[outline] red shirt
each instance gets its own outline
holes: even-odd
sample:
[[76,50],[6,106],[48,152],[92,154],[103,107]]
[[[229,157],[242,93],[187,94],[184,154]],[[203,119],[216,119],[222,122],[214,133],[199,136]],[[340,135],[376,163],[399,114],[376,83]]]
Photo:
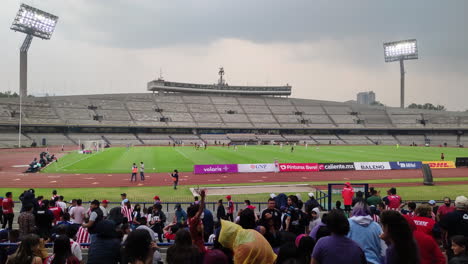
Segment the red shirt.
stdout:
[[452,206],[450,206],[443,205],[439,207],[437,212],[440,216],[441,219],[444,215],[445,215],[451,212],[454,212],[456,208],[455,207],[451,205]]
[[60,221],[60,218],[62,211],[60,207],[56,206],[57,207],[52,207],[48,209],[53,213],[54,217],[54,222],[53,220],[54,225],[57,221]]
[[165,234],[164,232],[164,237],[169,240],[175,240],[176,235],[168,232],[166,232]]
[[401,197],[398,195],[389,195],[388,197],[387,195],[388,203],[388,207],[390,210],[394,210],[399,209],[399,208],[401,204]]
[[420,231],[426,234],[431,236],[433,235],[432,231],[434,227],[435,223],[436,222],[432,219],[427,217],[416,216],[412,218],[414,222],[416,225],[417,231]]
[[13,209],[14,205],[13,200],[10,198],[4,198],[3,201],[3,214],[11,214],[13,213]]
[[230,214],[233,214],[234,210],[234,204],[230,199],[228,202],[228,212],[226,213]]
[[3,202],[3,198],[0,198],[0,207],[2,207]]
[[342,191],[342,196],[344,203],[344,205],[352,205],[353,195],[354,197],[354,192],[353,188],[349,187],[344,187]]
[[[199,218],[193,217],[188,219],[189,230],[192,238],[192,243],[199,248],[200,252],[200,253],[204,254],[207,251],[204,245],[203,232],[203,228],[202,223]],[[199,225],[200,226],[202,227],[200,229]]]
[[446,264],[445,258],[433,237],[426,234],[417,230],[412,233],[415,239],[419,250],[420,260],[420,264]]

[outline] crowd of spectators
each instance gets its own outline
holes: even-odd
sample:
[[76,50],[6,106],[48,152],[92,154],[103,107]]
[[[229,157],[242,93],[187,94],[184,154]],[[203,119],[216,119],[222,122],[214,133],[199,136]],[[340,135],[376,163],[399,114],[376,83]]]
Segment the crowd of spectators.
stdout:
[[[234,211],[233,197],[227,196],[227,203],[222,200],[217,201],[216,215],[205,207],[205,191],[200,191],[198,196],[186,210],[179,204],[175,204],[174,213],[164,212],[160,196],[155,196],[153,205],[149,207],[131,203],[124,192],[118,205],[109,210],[109,200],[93,201],[85,207],[79,198],[68,203],[55,190],[49,200],[41,196],[36,197],[33,188],[20,194],[21,208],[18,220],[19,230],[11,229],[12,210],[12,194],[8,192],[3,202],[3,215],[8,227],[3,241],[13,243],[6,247],[0,247],[0,263],[63,263],[74,264],[83,262],[82,249],[88,248],[87,263],[167,263],[171,264],[186,263],[301,263],[324,264],[332,263],[415,264],[468,263],[467,247],[468,227],[468,199],[464,196],[457,196],[453,205],[449,197],[444,198],[444,204],[437,206],[436,201],[418,204],[402,201],[395,188],[391,188],[383,198],[373,187],[368,194],[354,191],[348,183],[342,192],[345,208],[341,209],[341,202],[337,200],[336,207],[325,212],[311,192],[307,200],[303,201],[300,195],[271,194],[266,208],[260,212],[247,199],[240,210]],[[163,260],[157,241],[171,243]],[[53,253],[48,254],[44,244],[53,241]]]

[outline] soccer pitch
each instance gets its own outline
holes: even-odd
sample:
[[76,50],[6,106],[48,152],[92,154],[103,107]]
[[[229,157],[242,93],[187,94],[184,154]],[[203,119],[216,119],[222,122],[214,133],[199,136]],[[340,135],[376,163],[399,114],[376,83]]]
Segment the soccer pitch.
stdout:
[[460,148],[420,147],[372,146],[307,146],[296,146],[293,153],[290,146],[237,146],[237,151],[232,147],[210,146],[206,149],[197,150],[193,147],[168,147],[116,147],[105,149],[101,152],[93,154],[80,154],[76,152],[72,152],[60,158],[58,162],[50,165],[41,172],[50,173],[130,173],[132,164],[145,162],[145,172],[170,172],[176,169],[182,172],[192,172],[194,164],[238,164],[261,163],[273,163],[276,158],[281,163],[313,163],[371,161],[428,161],[439,160],[442,151],[445,155],[445,159],[454,161],[456,157],[468,157],[468,149]]

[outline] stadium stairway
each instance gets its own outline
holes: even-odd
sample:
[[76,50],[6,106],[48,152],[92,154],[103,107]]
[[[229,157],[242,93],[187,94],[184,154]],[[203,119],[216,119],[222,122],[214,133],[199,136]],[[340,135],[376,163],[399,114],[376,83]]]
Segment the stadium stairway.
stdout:
[[136,134],[138,133],[133,133],[133,134],[141,144],[145,145],[145,142]]
[[78,144],[75,140],[70,137],[69,137],[68,133],[64,133],[65,137],[76,145],[78,145]]
[[349,144],[346,140],[342,139],[337,133],[336,136],[336,137],[342,141],[346,144]]
[[338,127],[337,123],[335,121],[330,115],[327,111],[323,104],[320,104],[320,108],[321,107],[323,111],[331,121],[334,126],[337,127]]

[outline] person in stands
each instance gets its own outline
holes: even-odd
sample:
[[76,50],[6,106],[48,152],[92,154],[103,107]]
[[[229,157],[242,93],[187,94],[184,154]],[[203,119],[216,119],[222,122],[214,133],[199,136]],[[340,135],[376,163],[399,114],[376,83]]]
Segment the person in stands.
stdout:
[[276,258],[272,248],[266,239],[258,231],[251,229],[244,229],[240,226],[229,221],[221,220],[221,229],[217,241],[224,247],[232,250],[234,257],[234,263],[274,263]]
[[342,191],[342,196],[345,208],[344,209],[348,214],[351,210],[352,201],[354,196],[354,191],[352,187],[351,186],[350,182],[346,182],[345,185],[345,186]]
[[458,235],[468,236],[468,199],[464,196],[458,196],[455,200],[455,205],[456,209],[454,212],[448,213],[443,217],[440,222],[440,226],[443,230],[444,235],[441,237],[445,237],[448,239],[445,243],[448,256],[450,260],[454,254],[450,246],[451,244],[449,240],[452,237]]
[[43,264],[41,257],[36,256],[35,252],[39,249],[40,240],[38,236],[34,234],[29,234],[24,236],[20,243],[18,248],[15,253],[9,256],[6,264]]
[[407,215],[404,215],[409,224],[410,228],[413,233],[413,236],[417,244],[419,253],[420,260],[420,264],[446,264],[446,258],[443,254],[436,241],[433,237],[420,231],[418,231],[415,223],[413,220],[413,218]]
[[4,230],[7,226],[8,224],[8,229],[11,230],[12,230],[12,226],[14,217],[14,213],[13,209],[14,207],[14,203],[12,199],[12,194],[11,192],[7,192],[5,196],[6,198],[3,199],[2,211],[3,213],[3,223],[2,227]]
[[420,263],[418,249],[413,237],[413,234],[407,221],[399,211],[388,210],[381,213],[381,222],[383,226],[383,233],[380,237],[388,244],[384,264],[409,264]]
[[388,195],[386,197],[385,196],[383,200],[387,207],[386,209],[389,210],[396,210],[396,211],[400,210],[401,204],[402,204],[402,200],[400,196],[398,195],[397,194],[396,188],[392,187],[387,192]]
[[34,233],[36,230],[36,224],[35,217],[33,213],[33,208],[32,204],[29,204],[24,206],[24,211],[19,215],[18,220],[19,228],[19,232],[20,238],[24,237],[29,234]]
[[96,238],[97,234],[97,224],[103,220],[103,214],[100,208],[99,209],[100,204],[98,200],[93,200],[90,205],[91,213],[89,217],[89,219],[87,223],[83,223],[82,226],[83,228],[87,228],[90,235],[91,244]]
[[[206,253],[206,249],[204,245],[204,230],[201,218],[201,214],[203,213],[205,205],[205,196],[206,194],[204,190],[200,191],[201,200],[200,204],[192,205],[187,209],[188,220],[189,230],[192,238],[193,244],[197,246],[202,254]],[[176,237],[177,240],[177,234]]]
[[368,263],[373,264],[380,264],[383,253],[383,244],[380,236],[383,232],[379,224],[376,223],[370,215],[370,210],[365,202],[358,202],[354,207],[351,214],[352,215],[348,220],[350,226],[350,230],[347,236],[360,245],[364,252]]
[[228,206],[226,208],[227,213],[226,215],[228,221],[229,219],[232,223],[234,220],[233,214],[234,212],[234,201],[233,203],[231,195],[227,195],[226,198],[228,202]]
[[166,262],[169,264],[189,263],[194,264],[202,264],[202,256],[197,246],[193,245],[191,236],[189,231],[185,229],[179,229],[176,233],[175,240],[174,244],[168,248],[166,258]]
[[468,239],[466,236],[458,235],[451,238],[451,248],[454,254],[454,257],[450,260],[449,264],[464,264],[468,263]]
[[47,257],[45,261],[44,260],[44,264],[80,264],[80,262],[77,257],[74,256],[71,251],[71,245],[70,241],[68,237],[62,235],[57,237],[54,242],[53,253],[51,256]]
[[437,224],[436,221],[431,218],[432,209],[430,205],[426,204],[421,204],[416,208],[415,213],[417,215],[412,218],[417,227],[417,230],[425,233],[436,238],[440,237],[440,232]]
[[221,199],[219,199],[217,205],[217,212],[216,216],[219,223],[221,219],[226,220],[226,212],[223,204],[223,200]]
[[129,261],[133,264],[139,264],[154,263],[153,258],[154,254],[158,247],[147,230],[139,229],[131,232],[128,236],[125,242],[125,254]]
[[[95,229],[95,239],[92,233],[91,240],[91,244],[88,253],[88,260],[87,264],[111,264],[118,263],[120,259],[120,241],[117,237],[116,227],[113,221],[106,220],[102,220],[97,223]],[[96,208],[100,210],[98,205]]]
[[436,220],[439,221],[441,220],[443,216],[451,212],[455,211],[456,207],[452,205],[452,202],[450,198],[448,197],[444,197],[444,205],[439,206],[439,207],[436,214]]
[[[350,225],[345,215],[341,211],[333,210],[328,214],[327,221],[327,226],[332,235],[320,239],[315,246],[312,255],[312,260],[311,264],[330,264],[334,263],[361,264],[367,264],[366,258],[364,253],[357,243],[345,236],[350,232]],[[341,252],[338,255],[337,252]]]

